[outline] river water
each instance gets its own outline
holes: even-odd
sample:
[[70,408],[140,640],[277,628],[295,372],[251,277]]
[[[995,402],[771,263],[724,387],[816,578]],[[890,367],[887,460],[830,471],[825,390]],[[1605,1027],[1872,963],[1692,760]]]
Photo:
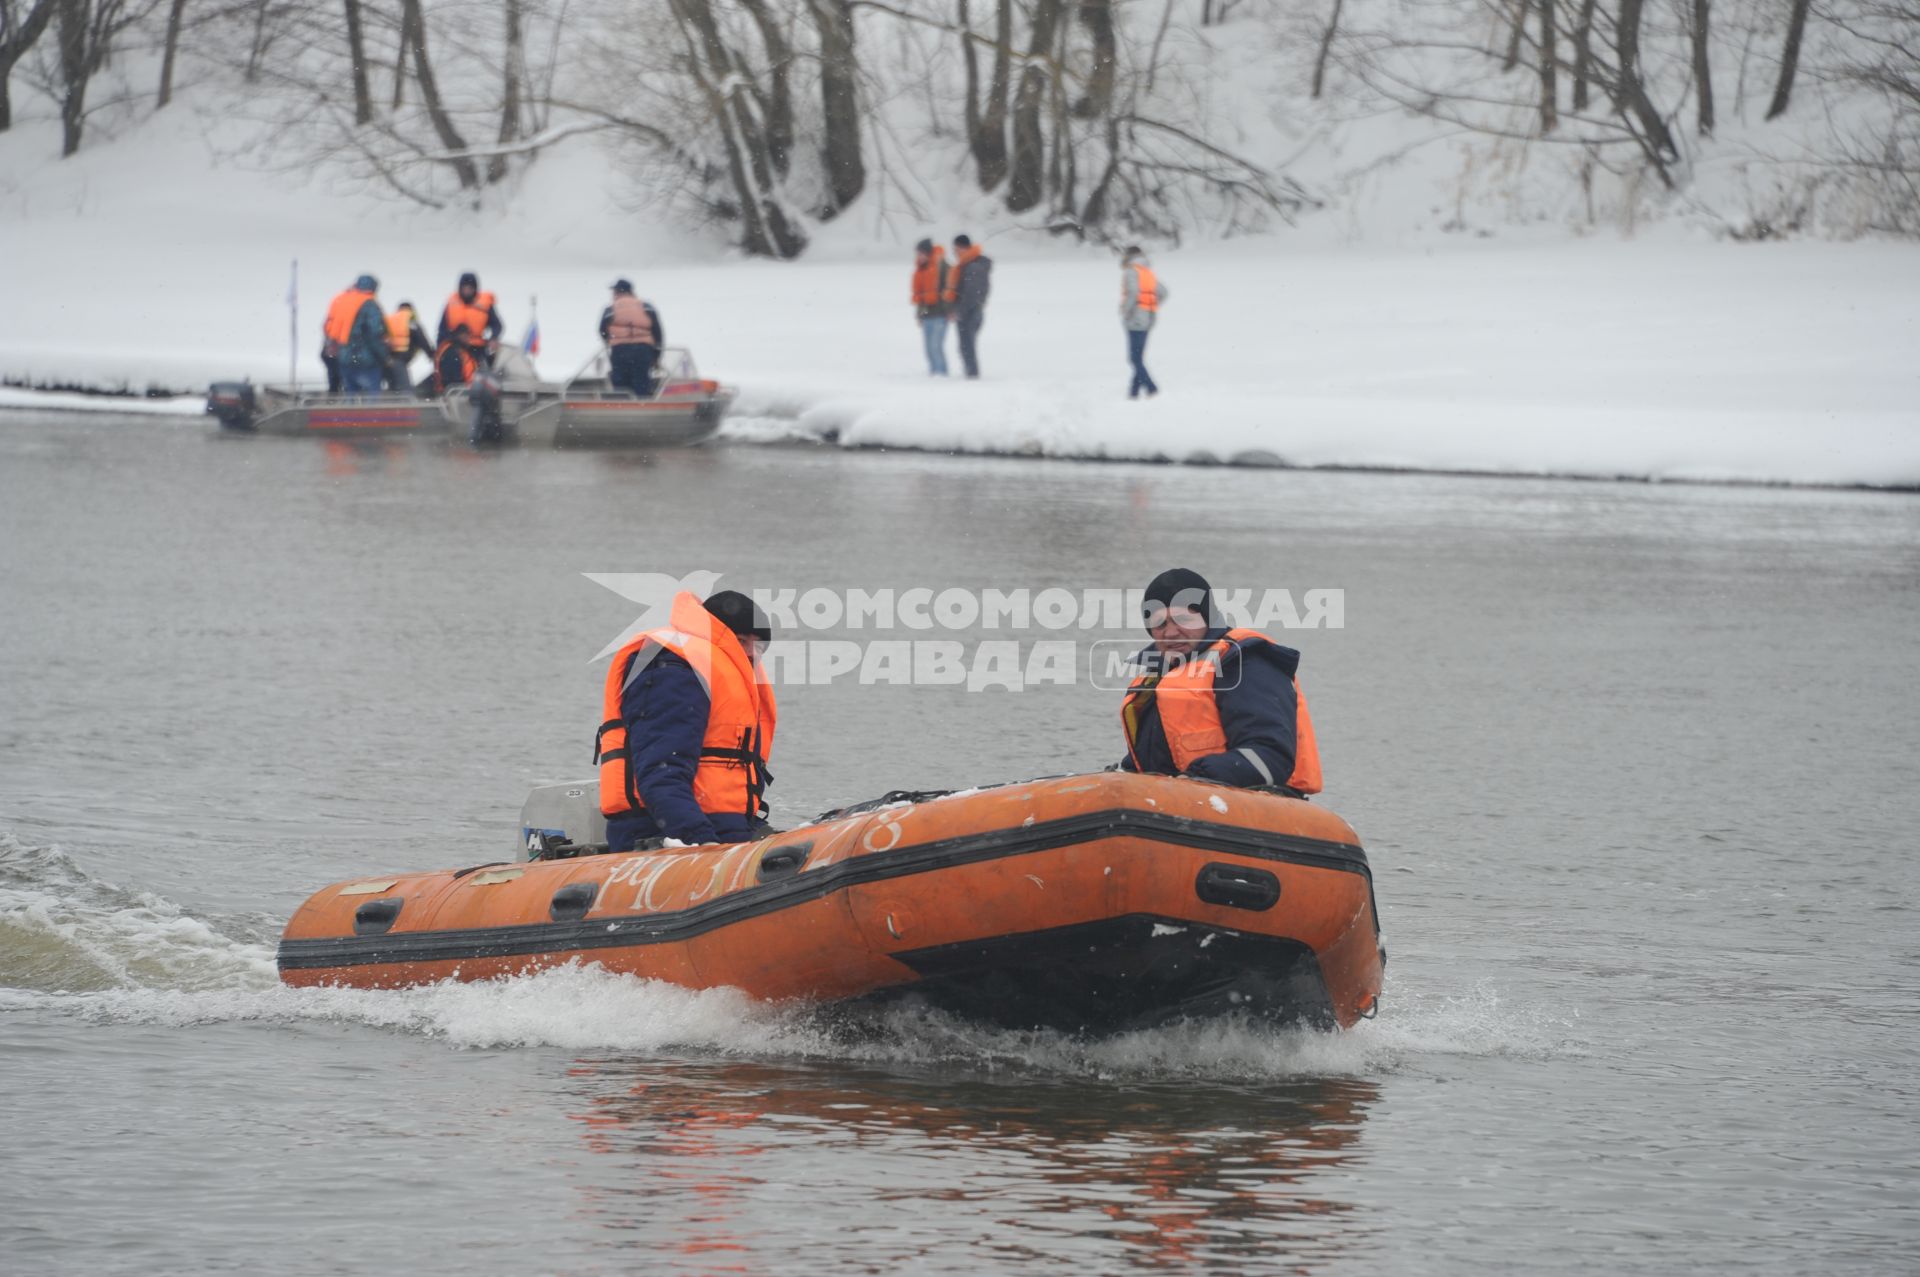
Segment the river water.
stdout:
[[[1920,1249],[1920,925],[1911,840],[1919,819],[1920,500],[1884,494],[1050,463],[735,446],[648,457],[217,438],[196,424],[11,415],[0,424],[0,1253],[14,1272],[957,1273],[1912,1272]],[[533,781],[586,775],[602,671],[590,660],[638,610],[582,573],[718,571],[735,588],[997,590],[1137,586],[1176,563],[1238,588],[1342,591],[1341,626],[1295,630],[1329,781],[1325,796],[1369,846],[1391,959],[1380,1018],[1336,1037],[1213,1023],[1088,1044],[903,1013],[854,1031],[824,1016],[571,970],[500,984],[379,993],[279,987],[272,942],[306,894],[341,877],[510,857],[518,803]],[[1119,756],[1115,695],[1080,680],[1021,689],[863,684],[784,686],[775,816],[786,824],[890,788],[952,787],[1095,767]],[[1037,625],[935,637],[1057,639]],[[864,640],[844,622],[809,638]]]

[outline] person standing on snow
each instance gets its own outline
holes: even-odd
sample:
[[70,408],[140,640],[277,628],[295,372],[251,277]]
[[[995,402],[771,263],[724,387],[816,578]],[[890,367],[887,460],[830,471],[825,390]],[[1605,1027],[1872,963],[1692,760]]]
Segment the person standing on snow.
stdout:
[[664,328],[656,307],[636,297],[631,282],[623,278],[612,283],[612,302],[603,312],[599,326],[600,338],[609,346],[609,383],[615,388],[626,388],[639,398],[650,398],[654,395],[653,373],[658,354],[664,343]]
[[375,297],[378,282],[372,275],[361,275],[352,291],[363,295],[346,329],[339,356],[344,389],[349,397],[380,392],[389,357],[386,320]]
[[958,332],[959,347],[967,379],[977,379],[979,375],[976,340],[984,319],[984,307],[988,298],[992,263],[966,234],[955,235],[953,243],[958,255],[955,265],[949,274],[945,297],[952,310]]
[[1149,397],[1157,395],[1158,387],[1144,365],[1144,351],[1160,306],[1169,294],[1166,286],[1153,270],[1143,250],[1137,246],[1129,246],[1123,254],[1121,263],[1123,286],[1120,311],[1128,342],[1129,360],[1133,369],[1128,398],[1137,398],[1143,390]]
[[944,248],[924,238],[916,246],[916,258],[911,280],[910,300],[923,332],[923,341],[931,375],[946,377],[948,370],[944,347],[949,311],[946,296],[949,272]]

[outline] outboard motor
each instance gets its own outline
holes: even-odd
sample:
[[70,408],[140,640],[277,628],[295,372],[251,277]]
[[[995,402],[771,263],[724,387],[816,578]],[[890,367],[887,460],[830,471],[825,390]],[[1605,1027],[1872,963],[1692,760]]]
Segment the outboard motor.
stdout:
[[523,807],[521,815],[521,844],[529,859],[563,858],[605,849],[607,838],[605,817],[601,814],[597,778],[569,783],[541,785],[533,790]]
[[469,442],[474,447],[500,444],[503,436],[502,382],[493,370],[483,368],[477,372],[469,386],[469,398],[472,415]]
[[254,388],[249,381],[212,383],[204,411],[215,416],[223,428],[241,430],[252,430],[257,407]]

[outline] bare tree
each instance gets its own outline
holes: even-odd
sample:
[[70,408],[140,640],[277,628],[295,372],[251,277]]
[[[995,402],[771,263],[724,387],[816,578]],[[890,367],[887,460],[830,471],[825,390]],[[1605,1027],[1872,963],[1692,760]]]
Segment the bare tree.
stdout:
[[1575,112],[1585,111],[1589,104],[1589,85],[1593,72],[1591,41],[1598,0],[1581,0],[1578,16],[1572,35],[1572,42],[1574,47],[1572,105]]
[[[1557,73],[1559,58],[1555,6],[1556,0],[1538,0],[1540,19],[1540,46],[1538,58],[1540,89],[1539,120],[1541,133],[1545,135],[1554,132],[1558,122]],[[1707,0],[1696,0],[1703,5]]]
[[[356,125],[364,125],[370,122],[373,116],[370,85],[361,18],[361,0],[343,0],[355,110],[354,117]],[[395,107],[399,106],[397,88]]]
[[57,67],[57,89],[62,125],[62,157],[72,156],[80,149],[87,113],[87,95],[93,77],[103,67],[124,31],[145,16],[152,3],[137,6],[133,0],[57,0],[56,29],[58,50]]
[[993,63],[984,105],[979,101],[977,60],[966,0],[959,0],[959,21],[966,78],[966,108],[969,144],[981,190],[992,191],[1006,179],[1009,166],[1007,127],[1011,77],[1013,0],[995,0],[995,33],[992,43]]
[[1714,96],[1709,51],[1710,23],[1710,0],[1691,0],[1690,37],[1697,106],[1697,129],[1702,136],[1711,136],[1715,126]]
[[1064,0],[1035,0],[1026,60],[1013,106],[1011,168],[1006,205],[1011,212],[1024,212],[1037,206],[1045,196],[1044,169],[1046,155],[1041,112],[1050,78],[1049,58]]
[[1319,42],[1312,75],[1310,96],[1319,100],[1324,89],[1325,75],[1332,48],[1337,36],[1343,7],[1345,0],[1333,0],[1332,9]]
[[1775,90],[1765,118],[1770,121],[1784,114],[1788,109],[1798,65],[1810,5],[1808,0],[1793,0]]
[[1091,44],[1091,64],[1082,96],[1073,104],[1073,115],[1082,118],[1101,118],[1111,111],[1117,67],[1117,46],[1112,5],[1112,0],[1079,0],[1078,20],[1088,33]]
[[402,0],[402,39],[411,51],[416,81],[420,86],[422,101],[434,129],[447,153],[446,160],[456,174],[462,189],[471,190],[481,186],[480,171],[468,153],[467,144],[447,111],[434,75],[428,51],[426,24],[421,0]]
[[851,205],[866,187],[866,170],[863,156],[857,89],[858,70],[851,0],[808,0],[820,43],[819,65],[823,123],[822,158],[828,194],[820,209],[821,220],[829,220]]
[[26,53],[34,47],[54,17],[57,0],[0,0],[0,133],[11,128],[11,103],[9,83],[13,68]]
[[178,45],[183,23],[186,0],[171,0],[163,44],[163,56],[155,110],[164,109],[171,101]]
[[489,158],[486,174],[488,183],[498,183],[508,172],[508,147],[519,139],[522,125],[522,83],[525,76],[525,58],[521,0],[504,0],[505,26],[501,119],[497,140],[500,148]]

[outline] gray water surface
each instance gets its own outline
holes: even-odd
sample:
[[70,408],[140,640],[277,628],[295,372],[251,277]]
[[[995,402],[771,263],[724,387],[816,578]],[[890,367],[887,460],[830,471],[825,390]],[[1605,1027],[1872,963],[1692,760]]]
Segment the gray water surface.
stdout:
[[[225,439],[188,424],[0,417],[0,1252],[18,1272],[1119,1272],[1914,1272],[1920,1227],[1920,942],[1912,854],[1919,749],[1920,499],[1886,494],[1061,464],[734,446],[660,455],[467,453],[433,445]],[[1328,776],[1323,802],[1352,821],[1371,853],[1391,963],[1380,1019],[1330,1038],[1216,1023],[1091,1044],[903,1014],[866,1026],[574,969],[502,984],[377,993],[279,987],[271,945],[291,909],[337,878],[506,858],[527,786],[586,774],[603,673],[590,659],[637,611],[581,573],[715,570],[734,588],[1134,587],[1177,562],[1239,587],[1344,590],[1344,627],[1294,631]],[[1116,695],[1081,683],[1002,691],[846,684],[784,687],[773,799],[784,824],[893,788],[957,787],[1100,766],[1120,756]],[[961,640],[1056,637],[972,629]]]

